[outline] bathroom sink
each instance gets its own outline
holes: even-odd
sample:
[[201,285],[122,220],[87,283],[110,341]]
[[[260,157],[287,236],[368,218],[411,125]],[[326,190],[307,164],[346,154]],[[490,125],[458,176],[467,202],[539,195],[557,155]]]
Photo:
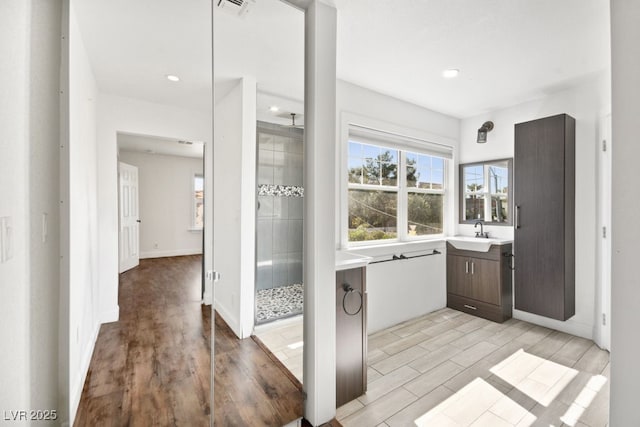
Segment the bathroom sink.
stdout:
[[488,252],[492,245],[502,245],[512,243],[512,240],[508,239],[488,238],[480,238],[468,236],[455,236],[453,237],[448,237],[447,241],[459,250],[467,250],[481,252]]

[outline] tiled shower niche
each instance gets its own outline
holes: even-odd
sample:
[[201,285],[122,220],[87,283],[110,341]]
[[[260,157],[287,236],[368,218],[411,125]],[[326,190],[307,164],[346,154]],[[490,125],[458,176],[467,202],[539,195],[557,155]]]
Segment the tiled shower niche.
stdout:
[[260,323],[301,313],[302,307],[303,194],[303,129],[262,122],[258,122],[257,133],[257,192],[256,293],[256,321]]

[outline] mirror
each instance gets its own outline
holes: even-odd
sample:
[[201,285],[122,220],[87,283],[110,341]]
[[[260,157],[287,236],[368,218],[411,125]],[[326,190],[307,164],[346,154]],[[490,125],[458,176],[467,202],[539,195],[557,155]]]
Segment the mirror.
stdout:
[[460,209],[459,223],[472,223],[479,221],[493,225],[512,225],[512,162],[512,158],[495,160],[464,164],[459,164],[459,203]]

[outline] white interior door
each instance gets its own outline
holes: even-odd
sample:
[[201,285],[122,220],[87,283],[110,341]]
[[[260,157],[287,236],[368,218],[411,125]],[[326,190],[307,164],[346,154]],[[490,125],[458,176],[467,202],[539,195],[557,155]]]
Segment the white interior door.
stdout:
[[138,198],[138,168],[133,166],[119,161],[119,222],[120,226],[119,231],[119,272],[121,273],[139,265],[139,225],[140,221],[139,217]]

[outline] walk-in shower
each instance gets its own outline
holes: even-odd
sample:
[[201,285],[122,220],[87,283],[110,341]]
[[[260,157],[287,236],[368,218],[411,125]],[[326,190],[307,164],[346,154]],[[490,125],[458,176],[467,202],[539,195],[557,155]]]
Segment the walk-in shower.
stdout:
[[258,122],[257,131],[257,193],[256,280],[256,302],[255,319],[258,324],[302,313],[303,303],[302,267],[303,263],[303,130],[296,125],[286,126],[263,122]]

